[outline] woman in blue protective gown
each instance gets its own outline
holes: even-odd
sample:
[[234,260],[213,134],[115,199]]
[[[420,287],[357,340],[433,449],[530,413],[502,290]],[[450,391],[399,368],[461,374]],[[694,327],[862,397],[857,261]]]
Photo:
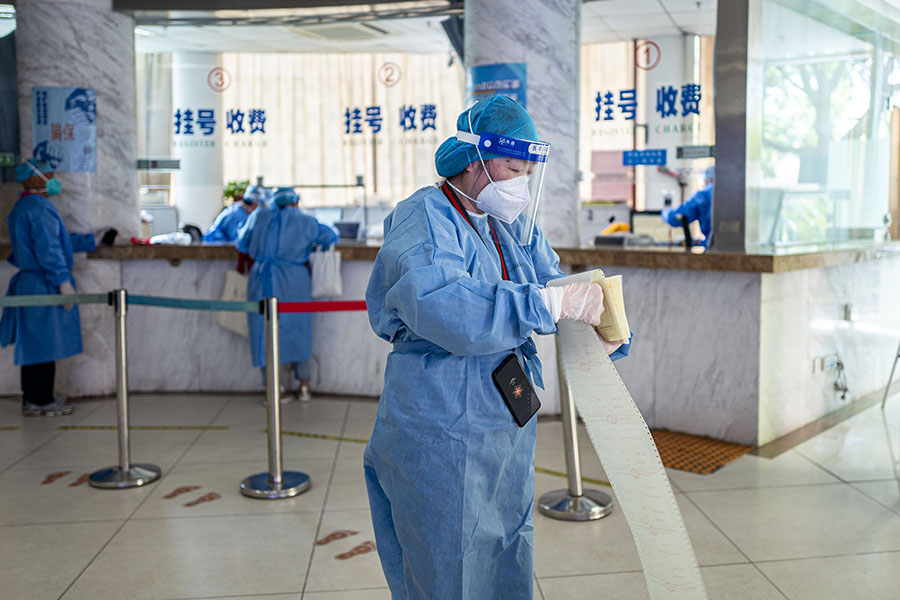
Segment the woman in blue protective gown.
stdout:
[[[308,260],[314,245],[329,247],[337,241],[337,233],[300,211],[297,205],[299,198],[292,188],[277,188],[271,206],[261,207],[254,211],[238,234],[236,246],[239,251],[248,255],[254,262],[249,275],[247,299],[253,301],[275,296],[281,301],[310,301],[311,284]],[[294,313],[279,315],[279,349],[281,362],[292,364],[295,375],[300,382],[300,400],[310,400],[309,390],[311,346],[311,314]],[[252,360],[254,366],[262,368],[264,374],[266,364],[264,323],[262,314],[249,314],[248,318]]]
[[[384,222],[385,239],[374,265],[366,296],[371,326],[380,337],[392,343],[374,429],[365,451],[364,468],[377,548],[393,599],[532,599],[535,418],[519,428],[492,380],[492,372],[513,351],[534,384],[543,385],[532,334],[553,334],[560,316],[598,323],[601,308],[572,301],[582,291],[603,295],[593,283],[544,288],[547,282],[562,275],[558,258],[538,226],[531,231],[528,217],[520,212],[528,193],[528,163],[488,151],[484,142],[490,134],[537,142],[535,123],[519,104],[499,95],[477,103],[458,118],[458,134],[444,142],[435,154],[436,169],[446,180],[437,186],[422,188],[397,206]],[[628,355],[627,345],[613,349],[612,358]]]
[[239,231],[259,204],[265,201],[265,191],[261,186],[251,185],[239,194],[235,194],[234,202],[228,207],[221,211],[211,226],[203,233],[202,242],[235,242]]
[[[74,252],[95,250],[94,234],[69,234],[56,208],[47,196],[59,194],[61,187],[50,166],[42,161],[24,161],[16,167],[16,180],[22,183],[24,190],[7,219],[12,251],[7,260],[19,269],[8,285],[7,296],[54,294],[75,294],[75,281],[72,274]],[[69,414],[74,410],[71,405],[53,395],[56,361],[82,352],[81,324],[77,306],[4,307],[0,324],[0,343],[3,347],[15,343],[14,362],[21,367],[21,381],[23,396],[23,413],[27,416],[57,416]]]

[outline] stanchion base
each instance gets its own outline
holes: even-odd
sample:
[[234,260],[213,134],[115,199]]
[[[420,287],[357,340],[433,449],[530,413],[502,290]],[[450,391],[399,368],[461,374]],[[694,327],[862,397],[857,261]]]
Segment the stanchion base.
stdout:
[[128,469],[122,469],[119,465],[96,471],[90,475],[88,482],[90,486],[103,489],[117,489],[139,487],[157,480],[162,473],[158,466],[150,464],[132,464]]
[[281,499],[296,496],[310,489],[311,483],[309,476],[301,472],[283,471],[282,476],[282,485],[276,489],[270,481],[270,476],[268,472],[259,473],[248,477],[240,483],[241,493],[247,497],[262,499]]
[[610,496],[597,490],[584,490],[582,496],[578,497],[570,495],[568,490],[557,490],[543,495],[539,500],[538,506],[540,513],[548,517],[560,520],[579,521],[588,521],[600,519],[610,514],[613,509],[613,502]]

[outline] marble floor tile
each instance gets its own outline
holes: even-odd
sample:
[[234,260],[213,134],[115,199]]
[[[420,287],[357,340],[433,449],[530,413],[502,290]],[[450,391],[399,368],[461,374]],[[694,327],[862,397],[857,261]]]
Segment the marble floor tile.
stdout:
[[853,487],[857,489],[880,504],[900,515],[900,478],[880,481],[857,483],[853,483]]
[[[268,444],[265,423],[229,426],[229,430],[212,430],[203,432],[180,462],[230,462],[238,459],[244,461],[259,460],[260,470],[266,468],[268,457]],[[284,469],[303,470],[298,465],[304,458],[334,458],[339,444],[336,440],[299,436],[282,433],[282,453]],[[339,423],[336,428],[329,429],[320,426],[305,428],[301,433],[336,436],[341,432]],[[292,431],[283,426],[282,431]],[[264,419],[265,410],[260,407]]]
[[847,485],[831,485],[751,489],[734,491],[706,492],[692,492],[687,494],[712,521],[753,561],[838,555],[843,554],[900,550],[900,517]]
[[[228,396],[165,394],[130,394],[128,400],[130,425],[142,426],[206,426],[232,400]],[[117,421],[117,403],[113,400],[104,403],[101,408],[82,421],[81,425],[115,425]]]
[[[13,469],[0,476],[0,525],[31,523],[65,523],[86,521],[123,520],[129,517],[135,510],[152,492],[156,483],[137,488],[118,490],[102,490],[90,487],[82,478],[91,473],[91,469],[73,468],[67,469]],[[59,478],[52,477],[53,473],[61,474]]]
[[812,558],[797,560],[759,563],[759,567],[774,584],[783,591],[790,600],[844,600],[852,598],[870,600],[895,600],[899,597],[898,586],[900,570],[900,552],[864,554],[826,558]]
[[2,594],[4,598],[20,600],[40,600],[59,597],[115,533],[121,524],[120,520],[102,522],[0,527],[0,570],[2,581]]
[[814,484],[838,483],[838,480],[796,452],[789,451],[773,459],[764,458],[753,455],[746,454],[728,464],[711,474],[702,475],[675,469],[667,469],[670,478],[683,492],[720,490]]
[[886,425],[885,419],[875,419],[868,414],[861,419],[855,418],[841,424],[797,446],[795,450],[847,482],[888,479],[895,477],[900,467],[900,431]]
[[320,592],[308,592],[303,595],[303,600],[391,600],[391,595],[388,588],[380,588],[382,589],[342,591]]
[[[538,424],[537,440],[535,454],[535,467],[566,472],[565,453],[562,424],[558,421],[545,421]],[[578,440],[580,461],[582,472],[582,476],[607,481],[607,477],[595,450],[583,425],[578,425]]]
[[32,452],[48,442],[53,438],[60,435],[59,431],[48,429],[37,431],[25,431],[18,425],[19,429],[0,430],[0,473],[13,466],[25,458]]
[[[312,484],[309,490],[295,497],[276,500],[264,500],[247,497],[241,494],[239,487],[244,478],[267,470],[267,464],[254,461],[242,461],[226,463],[181,463],[164,476],[156,486],[152,494],[132,518],[141,519],[248,514],[273,514],[289,512],[320,512],[327,493],[333,463],[331,459],[314,459],[310,458],[293,468],[309,475]],[[189,506],[184,506],[211,493],[219,494],[219,498]],[[199,489],[179,493],[180,489],[199,486]]]
[[[539,580],[544,600],[584,600],[588,598],[602,598],[606,600],[644,600],[649,598],[643,572],[626,573],[556,578],[543,578]],[[784,596],[763,576],[755,566],[747,564],[715,566],[701,568],[701,572],[710,600],[783,600]]]
[[333,474],[325,508],[329,511],[350,510],[367,510],[369,507],[362,460],[350,459],[342,459],[335,462]]
[[206,598],[233,595],[297,594],[302,590],[319,514],[302,513],[139,520],[129,521],[64,596],[65,600],[95,600],[99,598],[128,598],[132,600],[154,600],[162,598]]
[[259,595],[217,597],[214,599],[208,597],[190,598],[179,598],[178,600],[302,600],[302,595],[299,593],[295,593],[291,594],[275,594]]
[[360,533],[319,546],[315,546],[305,588],[305,595],[311,592],[387,588],[387,583],[381,570],[381,566],[376,550],[343,559],[337,556],[347,553],[366,542],[375,542],[369,510],[357,511],[329,511],[324,513],[319,530],[318,539],[324,539],[329,533],[339,530],[352,530]]
[[[359,440],[368,440],[373,430],[374,422],[358,421],[352,421],[348,420],[345,424],[342,433],[343,437]],[[357,461],[362,464],[363,456],[365,447],[364,443],[346,441],[341,443],[338,456],[338,461]]]
[[[313,431],[335,435],[339,434],[347,411],[347,401],[320,401],[314,400],[308,403],[294,402],[282,405],[280,411],[283,430]],[[267,412],[262,395],[241,395],[234,398],[212,423],[217,426],[239,427],[252,425],[267,426]]]
[[362,421],[370,424],[374,423],[375,417],[377,412],[378,404],[377,399],[369,401],[358,400],[349,402],[349,409],[347,416],[347,421]]
[[[118,436],[116,430],[74,430],[63,432],[48,443],[36,450],[15,466],[15,469],[79,469],[92,471],[118,464]],[[166,471],[193,444],[200,432],[196,431],[179,431],[133,430],[130,434],[130,455],[133,463],[153,463]]]

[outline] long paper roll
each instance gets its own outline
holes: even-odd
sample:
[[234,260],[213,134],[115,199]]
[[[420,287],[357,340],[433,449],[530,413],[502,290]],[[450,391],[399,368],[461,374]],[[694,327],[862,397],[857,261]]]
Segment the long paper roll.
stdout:
[[558,324],[559,359],[565,382],[611,484],[634,539],[651,599],[682,600],[707,599],[706,592],[695,555],[678,506],[652,436],[642,416],[606,352],[594,328],[585,323],[561,319]]

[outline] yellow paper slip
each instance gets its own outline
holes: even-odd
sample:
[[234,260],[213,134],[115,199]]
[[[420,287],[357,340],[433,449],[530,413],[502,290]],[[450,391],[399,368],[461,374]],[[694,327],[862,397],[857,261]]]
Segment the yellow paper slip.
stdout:
[[625,309],[621,275],[607,277],[600,268],[553,280],[547,284],[551,286],[560,286],[576,282],[583,282],[596,283],[601,286],[604,296],[604,312],[596,329],[600,336],[608,342],[617,341],[626,341],[631,337]]

